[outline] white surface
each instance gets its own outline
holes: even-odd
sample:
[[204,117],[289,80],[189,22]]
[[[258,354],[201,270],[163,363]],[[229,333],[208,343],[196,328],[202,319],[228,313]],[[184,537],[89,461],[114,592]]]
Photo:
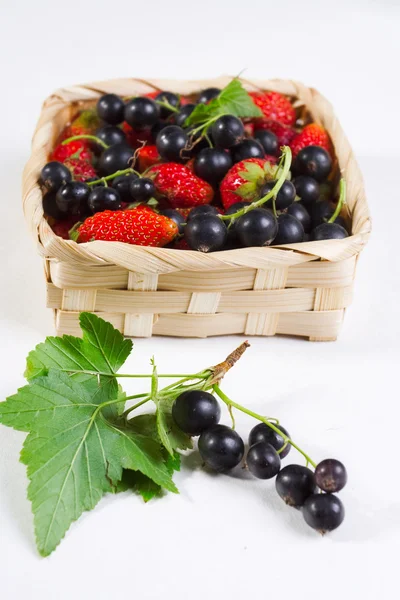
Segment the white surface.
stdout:
[[[213,477],[199,469],[195,457],[186,460],[177,480],[181,493],[145,505],[136,497],[127,494],[105,498],[93,512],[84,515],[49,559],[41,559],[35,550],[25,468],[17,461],[24,434],[0,427],[0,597],[6,600],[100,599],[119,596],[149,600],[201,600],[280,597],[302,598],[387,598],[395,596],[400,535],[400,483],[398,475],[399,363],[399,267],[393,255],[398,229],[398,110],[399,82],[396,64],[400,48],[400,15],[395,1],[365,2],[210,2],[83,2],[2,3],[0,25],[2,67],[0,168],[2,199],[0,254],[2,278],[0,316],[1,398],[8,396],[23,384],[24,359],[30,349],[52,331],[51,313],[44,308],[44,287],[41,264],[22,219],[20,204],[20,176],[42,100],[57,86],[118,76],[204,77],[248,69],[247,76],[291,76],[318,88],[330,98],[359,156],[374,218],[373,236],[359,263],[355,300],[346,317],[343,332],[337,343],[315,344],[284,338],[251,340],[252,347],[225,382],[226,392],[253,409],[278,416],[291,433],[318,460],[331,455],[343,459],[349,470],[349,484],[341,495],[347,510],[346,521],[337,532],[322,539],[303,524],[300,514],[284,506],[275,493],[272,483],[228,477]],[[240,341],[237,337],[202,340],[157,339],[136,341],[134,355],[124,370],[144,371],[153,352],[162,371],[191,371],[219,361]],[[245,436],[252,424],[246,418],[238,418],[238,428]],[[139,389],[139,384],[130,384],[128,391]]]

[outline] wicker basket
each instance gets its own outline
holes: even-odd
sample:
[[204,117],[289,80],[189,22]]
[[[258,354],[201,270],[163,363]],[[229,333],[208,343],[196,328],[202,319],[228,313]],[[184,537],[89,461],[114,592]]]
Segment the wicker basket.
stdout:
[[278,247],[240,249],[204,254],[197,252],[134,246],[122,243],[97,241],[81,244],[64,240],[54,234],[43,216],[41,189],[36,181],[61,130],[78,110],[92,105],[101,94],[111,92],[124,96],[146,93],[155,89],[166,89],[184,94],[190,94],[209,86],[223,87],[231,78],[224,77],[214,80],[186,82],[172,81],[121,79],[61,89],[46,100],[33,138],[32,155],[25,168],[23,180],[23,200],[26,219],[38,243],[39,251],[44,258],[47,283],[47,305],[55,311],[57,333],[79,334],[78,317],[80,311],[94,311],[120,329],[126,336],[141,337],[160,335],[191,337],[231,334],[271,336],[277,334],[303,336],[313,340],[336,340],[346,307],[351,303],[357,257],[368,239],[370,231],[370,218],[361,174],[349,144],[327,100],[316,91],[299,83],[287,80],[253,81],[241,80],[248,89],[275,90],[296,99],[298,106],[306,106],[314,121],[321,123],[329,132],[333,141],[340,170],[347,182],[347,201],[352,223],[352,235],[345,239],[322,242],[309,242]]

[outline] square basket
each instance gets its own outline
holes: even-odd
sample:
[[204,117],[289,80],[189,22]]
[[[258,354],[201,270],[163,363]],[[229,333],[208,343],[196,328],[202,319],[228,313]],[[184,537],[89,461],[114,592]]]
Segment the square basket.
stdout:
[[79,335],[78,316],[81,311],[92,311],[110,322],[126,336],[143,337],[154,335],[193,337],[232,334],[271,336],[277,334],[296,335],[319,341],[336,339],[347,306],[351,303],[357,258],[368,239],[370,231],[370,219],[362,177],[351,148],[328,101],[315,90],[289,80],[251,81],[241,80],[246,88],[278,91],[293,99],[298,109],[305,108],[313,121],[322,124],[331,136],[340,172],[347,182],[347,209],[351,222],[351,235],[345,239],[324,241],[260,248],[246,248],[203,254],[199,252],[137,246],[116,242],[95,241],[81,244],[63,239],[54,234],[43,215],[41,190],[38,184],[39,174],[63,128],[79,110],[92,106],[101,94],[113,92],[121,96],[141,95],[159,88],[189,95],[207,87],[224,87],[232,78],[222,77],[214,80],[182,81],[120,79],[60,89],[46,100],[33,139],[31,157],[26,166],[23,179],[23,199],[25,216],[44,258],[47,287],[47,305],[54,310],[57,333]]

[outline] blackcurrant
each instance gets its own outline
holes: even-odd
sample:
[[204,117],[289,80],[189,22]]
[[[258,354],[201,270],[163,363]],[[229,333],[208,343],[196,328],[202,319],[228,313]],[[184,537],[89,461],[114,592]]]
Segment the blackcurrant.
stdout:
[[298,243],[304,241],[304,229],[302,223],[290,214],[284,213],[278,217],[278,231],[277,235],[274,240],[274,245],[280,245]]
[[310,206],[318,200],[320,196],[320,187],[318,182],[312,177],[304,175],[299,175],[292,180],[294,187],[295,187],[297,196],[299,196],[301,200],[306,207]]
[[215,206],[207,205],[199,205],[199,206],[192,208],[189,213],[187,217],[187,222],[189,222],[194,218],[201,216],[208,215],[218,215],[218,211],[216,207]]
[[175,125],[170,125],[159,132],[156,138],[156,143],[157,149],[161,157],[165,160],[175,162],[183,162],[189,158],[188,151],[184,149],[188,147],[188,137],[186,133],[182,128]]
[[332,166],[332,161],[328,152],[323,147],[311,145],[304,148],[299,152],[294,162],[293,167],[294,171],[299,174],[311,176],[319,182],[323,181],[330,173]]
[[264,442],[258,442],[249,448],[246,460],[247,465],[251,473],[256,477],[262,479],[269,479],[275,476],[279,472],[281,465],[281,460],[279,455],[272,445]]
[[[233,220],[231,219],[225,221],[228,229],[228,236],[226,244],[232,248],[238,245],[239,243],[236,228],[237,219]],[[242,201],[234,204],[229,207],[225,212],[226,215],[230,215],[235,213],[247,206],[249,206],[249,203]]]
[[237,432],[224,425],[215,425],[203,432],[198,441],[198,448],[201,456],[207,466],[219,472],[226,472],[238,465],[242,460],[244,453],[244,444],[242,439]]
[[277,137],[273,132],[266,130],[257,130],[254,134],[254,138],[261,144],[265,152],[265,154],[274,156],[278,155],[279,151],[279,145]]
[[131,197],[135,200],[139,202],[144,202],[150,199],[155,193],[155,187],[154,183],[151,179],[147,178],[138,178],[133,180],[132,181],[130,187]]
[[194,170],[196,175],[202,179],[215,186],[221,181],[232,166],[232,160],[230,154],[224,150],[216,148],[203,148],[196,157],[194,163]]
[[117,125],[124,120],[124,111],[125,105],[122,99],[118,96],[114,94],[110,93],[111,94],[106,94],[100,97],[97,103],[96,107],[98,116],[104,121],[109,124],[113,125]]
[[331,493],[340,491],[347,484],[347,472],[345,466],[338,459],[325,459],[318,464],[315,469],[315,479],[319,488],[325,492]]
[[289,206],[287,210],[287,213],[296,218],[302,225],[305,233],[309,233],[311,229],[311,217],[307,209],[301,202],[295,202]]
[[221,416],[221,410],[218,402],[214,396],[207,392],[199,390],[192,390],[183,393],[177,397],[172,407],[172,417],[180,429],[189,435],[196,436],[213,426],[218,424]]
[[191,114],[193,111],[196,105],[190,103],[185,105],[181,108],[179,113],[175,114],[174,118],[175,124],[181,127],[183,127],[186,120]]
[[302,508],[302,513],[305,520],[308,525],[322,534],[332,531],[339,527],[343,521],[345,516],[345,512],[344,507],[341,501],[337,496],[330,494],[317,493],[311,495],[306,499]]
[[122,202],[131,202],[132,200],[131,190],[130,188],[132,181],[136,180],[139,176],[134,173],[123,175],[118,176],[112,180],[112,186],[119,194],[120,198]]
[[[280,450],[284,446],[285,442],[284,438],[264,423],[260,423],[251,429],[249,436],[249,447],[259,442],[264,442],[272,445],[276,450]],[[292,445],[287,444],[284,450],[280,451],[280,458],[283,459],[290,451]],[[285,436],[290,437],[289,432],[280,424],[276,426]]]
[[216,120],[212,125],[210,129],[211,135],[215,145],[219,148],[226,149],[232,148],[232,147],[237,145],[244,137],[245,131],[242,121],[238,118],[232,115],[223,115]]
[[167,208],[167,209],[162,210],[161,209],[160,214],[167,217],[172,220],[177,224],[178,228],[179,234],[183,234],[185,225],[184,225],[186,222],[184,217],[176,210],[171,208]]
[[99,173],[104,176],[111,175],[119,170],[123,170],[127,168],[131,165],[133,154],[133,149],[123,143],[114,145],[103,151],[99,159],[98,166]]
[[246,247],[257,246],[266,246],[270,245],[276,236],[278,229],[278,225],[277,220],[271,211],[263,208],[255,208],[238,218],[236,224],[236,230],[238,238],[241,244]]
[[87,209],[89,196],[91,189],[86,183],[77,181],[70,181],[59,188],[56,195],[56,204],[60,211],[67,215],[81,215],[85,213]]
[[126,136],[124,132],[118,127],[111,125],[105,125],[97,130],[95,134],[98,138],[102,140],[106,145],[110,146],[126,142]]
[[218,96],[221,91],[219,88],[212,87],[204,89],[200,93],[197,102],[200,104],[206,104],[211,100]]
[[261,144],[257,140],[249,138],[242,141],[233,148],[232,149],[232,158],[234,163],[236,163],[246,159],[255,158],[264,158],[265,154],[264,150]]
[[168,127],[172,124],[169,122],[160,120],[155,123],[151,129],[151,134],[153,138],[154,142],[156,140],[158,133],[167,127]]
[[131,100],[126,104],[124,112],[124,117],[128,124],[135,129],[142,129],[147,127],[151,127],[158,121],[160,114],[160,108],[156,102],[149,98],[142,97],[138,97]]
[[308,468],[304,466],[295,464],[290,464],[280,470],[276,479],[276,489],[280,497],[289,505],[295,507],[301,507],[309,496],[314,493],[315,487],[315,482],[314,473]]
[[[159,101],[170,105],[175,108],[178,108],[180,104],[180,97],[176,94],[166,91],[161,91],[155,98],[155,102]],[[171,115],[172,111],[168,107],[160,106],[160,115],[162,119],[166,118]]]
[[88,206],[92,213],[101,212],[105,210],[112,210],[112,211],[121,209],[121,199],[119,194],[117,190],[111,187],[102,186],[104,187],[97,187],[91,191],[88,200]]
[[68,215],[60,210],[57,205],[56,200],[56,192],[52,191],[53,192],[48,192],[44,194],[42,202],[44,214],[57,220],[61,220],[67,217]]
[[335,211],[335,206],[332,201],[326,200],[321,200],[313,204],[311,208],[311,214],[312,226],[315,227],[327,221],[331,218]]
[[225,244],[227,237],[227,229],[225,224],[218,216],[211,214],[205,214],[205,215],[192,218],[185,227],[185,238],[190,248],[204,253],[220,250]]
[[[288,180],[285,180],[282,185],[276,197],[275,204],[277,210],[284,210],[290,206],[294,202],[296,195],[296,191],[294,186],[292,182]],[[276,180],[265,183],[261,189],[260,194],[260,198],[265,196],[272,190],[276,183]]]
[[60,187],[64,184],[72,180],[72,176],[71,173],[66,166],[59,162],[55,161],[51,161],[44,166],[41,172],[40,176],[40,180],[43,185],[48,189],[46,190],[57,192]]
[[323,223],[312,230],[311,235],[311,239],[314,241],[318,241],[332,239],[343,239],[348,237],[348,233],[345,228],[340,225],[336,222],[332,223]]
[[186,130],[189,140],[189,145],[188,143],[190,155],[196,155],[202,150],[209,147],[209,144],[206,138],[200,132],[194,133],[196,126],[191,126]]

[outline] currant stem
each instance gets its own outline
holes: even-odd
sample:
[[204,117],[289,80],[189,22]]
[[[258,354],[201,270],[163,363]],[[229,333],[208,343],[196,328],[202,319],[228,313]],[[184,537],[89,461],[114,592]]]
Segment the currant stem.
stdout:
[[127,168],[127,169],[116,171],[116,172],[112,174],[98,179],[93,181],[87,182],[86,181],[87,185],[92,186],[99,183],[110,180],[114,179],[119,176],[133,173],[138,174],[135,170],[131,168]]
[[79,140],[81,139],[85,139],[93,141],[101,146],[105,149],[108,149],[109,147],[105,142],[96,136],[87,134],[81,134],[83,135],[78,135],[68,138],[61,143],[61,145],[65,145],[73,141]]
[[[65,372],[72,374],[77,374],[79,373],[91,375],[96,375],[120,378],[151,378],[153,374],[130,374],[110,373],[94,371],[86,370],[81,370],[77,371],[69,369],[60,369],[60,371]],[[193,379],[198,378],[206,378],[207,375],[202,376],[201,372],[200,374],[158,374],[158,378],[185,378],[185,380]]]
[[304,457],[309,464],[316,468],[316,463],[292,440],[282,432],[279,428],[274,425],[266,418],[238,404],[230,399],[220,388],[216,383],[212,388],[217,395],[223,400],[228,407],[232,407],[264,423],[265,424],[281,436],[284,440],[286,444],[289,443]]
[[219,215],[219,218],[223,220],[234,220],[250,211],[263,205],[272,198],[276,197],[286,178],[289,173],[292,159],[292,154],[291,149],[287,146],[283,146],[282,149],[283,165],[281,168],[281,172],[273,188],[262,198],[256,201],[249,203],[249,205],[230,215]]
[[340,193],[338,202],[335,210],[333,214],[329,220],[328,219],[328,223],[333,223],[339,215],[341,211],[343,205],[346,204],[346,183],[344,179],[342,178],[339,185],[340,187]]
[[172,112],[177,113],[181,112],[180,111],[179,109],[172,105],[167,101],[155,100],[155,103],[162,107],[166,108]]

